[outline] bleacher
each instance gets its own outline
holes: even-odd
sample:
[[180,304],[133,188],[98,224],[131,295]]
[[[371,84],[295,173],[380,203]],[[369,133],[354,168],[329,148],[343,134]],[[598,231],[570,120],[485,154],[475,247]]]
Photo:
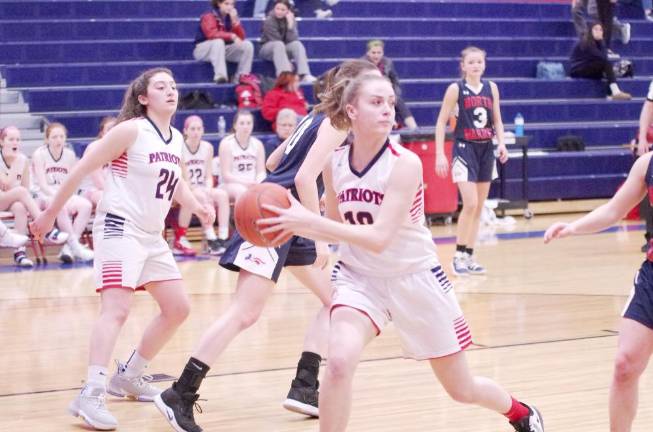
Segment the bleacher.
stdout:
[[[653,24],[646,22],[636,8],[619,7],[618,13],[632,24],[632,42],[623,47],[616,36],[612,48],[635,63],[636,78],[620,80],[620,87],[636,96],[632,101],[616,102],[605,100],[605,83],[588,80],[537,81],[534,76],[538,60],[565,62],[576,38],[571,20],[569,3],[540,3],[472,2],[464,1],[342,0],[334,9],[335,17],[328,20],[302,19],[299,24],[300,35],[308,52],[313,75],[318,75],[343,59],[362,56],[366,41],[375,36],[386,41],[386,55],[393,59],[402,80],[403,93],[420,126],[432,127],[447,85],[458,76],[458,53],[469,44],[476,45],[489,52],[486,76],[495,80],[501,92],[503,118],[508,131],[517,112],[524,114],[532,152],[529,158],[529,197],[533,200],[610,197],[625,177],[633,158],[623,145],[633,139],[641,106],[653,72]],[[103,116],[117,113],[127,83],[145,68],[162,64],[173,69],[182,94],[197,89],[208,91],[221,106],[208,110],[178,112],[175,122],[179,128],[187,115],[197,114],[203,117],[209,140],[216,140],[218,115],[224,115],[229,125],[235,111],[232,84],[214,85],[209,64],[192,61],[193,39],[200,14],[208,8],[208,0],[39,0],[0,0],[0,73],[8,88],[0,93],[0,126],[13,123],[22,128],[27,146],[39,144],[41,117],[62,122],[68,127],[72,144],[91,141]],[[570,134],[582,136],[588,149],[584,152],[566,153],[555,152],[556,137]],[[252,2],[238,1],[237,6],[249,37],[257,41],[262,21],[250,18]],[[515,161],[508,164],[508,198],[520,195],[522,165]],[[273,75],[273,64],[255,58],[254,72]],[[270,131],[259,115],[255,127],[261,135]],[[312,102],[312,92],[308,85],[303,90]]]

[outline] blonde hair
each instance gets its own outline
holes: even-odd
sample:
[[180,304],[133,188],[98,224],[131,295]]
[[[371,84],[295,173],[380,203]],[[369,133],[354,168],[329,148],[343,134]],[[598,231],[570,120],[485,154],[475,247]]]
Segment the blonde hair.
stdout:
[[482,49],[475,46],[469,46],[467,47],[461,51],[460,58],[461,77],[465,79],[465,74],[463,70],[462,69],[462,65],[465,59],[469,54],[474,53],[480,53],[482,54],[484,59],[486,59],[487,55],[486,51]]
[[367,51],[368,51],[373,48],[379,47],[383,49],[384,47],[384,43],[382,40],[378,39],[371,39],[373,40],[369,40],[366,45]]
[[143,105],[139,102],[138,97],[147,95],[147,91],[151,78],[158,73],[165,73],[169,75],[174,79],[174,76],[168,68],[160,67],[148,69],[131,82],[126,90],[120,112],[117,119],[117,123],[134,118],[142,117],[147,114],[147,107]]
[[333,126],[338,129],[345,130],[349,127],[349,120],[343,104],[341,102],[344,90],[350,82],[363,72],[370,71],[378,71],[378,67],[366,60],[350,60],[344,62],[340,65],[328,71],[324,78],[323,87],[323,91],[318,96],[320,103],[314,107],[314,112],[321,112],[329,117]]

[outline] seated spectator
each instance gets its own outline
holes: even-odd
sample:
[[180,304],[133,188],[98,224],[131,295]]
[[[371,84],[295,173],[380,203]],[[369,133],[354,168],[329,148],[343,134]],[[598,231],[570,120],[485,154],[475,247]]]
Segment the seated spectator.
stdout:
[[[295,0],[294,5],[301,13],[301,17],[314,17],[320,19],[324,19],[329,18],[333,16],[333,11],[327,8],[323,8],[322,0]],[[324,0],[324,4],[329,7],[335,6],[341,0]]]
[[264,142],[265,154],[266,160],[274,150],[290,136],[296,127],[298,121],[296,112],[289,108],[284,108],[279,110],[276,117],[276,135],[268,139]]
[[310,72],[305,47],[299,40],[295,16],[290,7],[289,0],[275,0],[273,9],[270,12],[263,25],[261,40],[260,57],[266,60],[273,61],[275,67],[276,75],[280,76],[282,72],[292,71],[293,67],[290,61],[290,57],[295,60],[297,67],[297,74],[306,82],[312,83],[315,79]]
[[[7,210],[13,214],[14,220],[14,228],[19,237],[28,236],[28,217],[36,218],[40,215],[41,211],[29,190],[30,179],[29,172],[29,159],[20,152],[21,136],[20,132],[16,127],[10,126],[0,130],[0,210]],[[23,244],[15,245],[14,259],[15,265],[19,267],[33,267],[33,262],[27,257],[25,248]],[[58,231],[55,227],[46,237],[46,244],[63,244],[67,239],[69,235]],[[0,245],[7,247],[10,243],[2,244],[4,230],[0,230]],[[6,240],[11,240],[11,234]]]
[[[622,44],[629,43],[631,36],[631,25],[620,21],[614,14],[616,0],[572,0],[572,17],[576,32],[579,39],[588,29],[588,25],[584,15],[586,15],[594,21],[602,24],[604,28],[604,42],[608,50],[608,58],[612,60],[621,58],[619,55],[611,50],[612,31],[614,30],[619,33]],[[652,0],[644,0],[650,3]]]
[[[48,207],[57,190],[77,162],[77,158],[72,150],[66,147],[66,139],[67,131],[64,125],[57,123],[50,123],[46,129],[45,134],[45,145],[36,149],[32,156],[32,171],[34,175],[33,185],[37,200],[42,208]],[[92,209],[91,202],[79,195],[73,195],[67,202],[57,217],[57,225],[61,230],[69,235],[67,242],[60,251],[59,258],[63,263],[71,263],[76,259],[82,261],[92,261],[94,257],[94,252],[79,242],[80,237],[85,230],[91,217]]]
[[579,40],[574,47],[570,59],[570,76],[574,78],[584,78],[600,80],[600,79],[607,78],[609,84],[610,94],[609,98],[616,100],[627,100],[631,99],[631,95],[620,90],[616,80],[612,65],[608,59],[607,48],[603,42],[603,26],[599,23],[595,23],[591,27]]
[[396,117],[395,121],[409,129],[414,129],[418,127],[416,122],[410,110],[401,96],[401,90],[398,76],[394,67],[392,60],[384,56],[384,42],[380,40],[370,40],[367,44],[367,50],[366,55],[362,57],[376,65],[382,74],[390,80],[394,89],[396,97]]
[[228,81],[226,61],[238,63],[238,68],[231,82],[237,83],[240,75],[251,73],[254,48],[252,43],[245,39],[245,32],[240,22],[237,11],[234,5],[234,0],[212,0],[212,10],[203,14],[200,19],[200,26],[195,39],[195,47],[192,56],[197,60],[211,62],[214,72],[214,81],[219,84]]
[[[200,203],[211,206],[216,209],[219,231],[217,237],[212,224],[201,226],[206,242],[206,252],[212,255],[221,255],[225,250],[225,245],[229,231],[229,216],[230,212],[229,197],[225,190],[214,187],[211,166],[214,154],[213,146],[208,141],[202,140],[204,128],[202,119],[198,116],[192,115],[185,119],[183,132],[185,144],[182,150],[182,155],[184,170],[184,176],[194,194]],[[196,255],[186,237],[186,232],[191,220],[192,213],[185,207],[181,205],[179,213],[178,226],[175,232],[175,237],[173,245],[173,253],[180,255]]]
[[299,81],[297,75],[292,72],[283,72],[277,79],[273,88],[265,94],[261,111],[263,118],[271,122],[273,131],[276,131],[276,118],[279,111],[284,108],[291,108],[298,116],[302,117],[306,115],[308,111],[308,105],[306,101],[302,90],[299,85]]
[[[108,165],[94,171],[81,182],[78,194],[92,202],[94,206],[97,206],[104,190],[104,179],[106,170]],[[97,138],[97,140],[92,142],[85,148],[84,153],[92,145],[106,134],[116,123],[116,117],[107,116],[101,120]]]
[[234,133],[227,136],[221,140],[218,151],[220,163],[220,189],[226,190],[230,199],[234,201],[251,185],[258,183],[266,177],[265,160],[265,153],[263,145],[260,140],[252,136],[253,126],[253,115],[250,111],[241,110],[236,113],[233,123]]

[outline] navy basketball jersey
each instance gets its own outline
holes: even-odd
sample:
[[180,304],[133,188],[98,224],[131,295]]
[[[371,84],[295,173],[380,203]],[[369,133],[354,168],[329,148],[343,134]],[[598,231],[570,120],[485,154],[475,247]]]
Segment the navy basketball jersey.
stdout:
[[649,202],[653,205],[653,157],[649,160],[649,164],[645,175],[645,180]]
[[458,107],[458,117],[455,132],[455,138],[459,140],[470,141],[487,141],[492,139],[495,134],[493,123],[493,97],[489,81],[481,81],[482,87],[479,93],[476,93],[466,85],[466,81],[464,79],[457,83],[459,88]]
[[[324,113],[311,113],[299,122],[293,133],[290,137],[282,158],[277,168],[271,173],[267,177],[264,182],[276,183],[290,190],[297,197],[294,181],[296,175],[298,171],[315,140],[320,126],[325,117]],[[324,190],[324,186],[321,173],[317,180],[318,192],[318,196],[321,196]]]

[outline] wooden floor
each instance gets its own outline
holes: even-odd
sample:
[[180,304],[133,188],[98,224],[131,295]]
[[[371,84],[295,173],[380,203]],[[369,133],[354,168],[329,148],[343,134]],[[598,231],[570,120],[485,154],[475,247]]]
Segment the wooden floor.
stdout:
[[[490,269],[488,276],[456,280],[457,293],[473,333],[475,345],[468,350],[468,360],[476,373],[496,379],[517,397],[536,404],[543,414],[548,432],[607,431],[607,399],[619,314],[630,290],[632,278],[641,261],[642,231],[626,230],[575,238],[545,246],[540,237],[500,240],[486,233],[477,258]],[[76,394],[85,375],[89,329],[97,313],[99,300],[92,288],[90,268],[0,273],[0,390],[0,431],[65,431],[86,430],[79,421],[65,414],[66,405]],[[206,431],[288,432],[318,430],[317,422],[285,411],[280,406],[292,378],[305,329],[319,303],[290,276],[284,274],[260,322],[237,339],[211,371],[202,388],[204,414],[195,415]],[[432,375],[427,364],[402,359],[395,332],[391,327],[367,348],[357,374],[350,431],[371,432],[453,431],[458,432],[507,432],[512,430],[503,417],[482,409],[450,402]],[[221,312],[234,290],[235,275],[218,268],[214,260],[180,263],[194,306],[190,317],[149,369],[150,373],[178,374],[203,329]],[[120,431],[170,431],[153,404],[110,400],[109,407],[120,421]],[[123,360],[137,342],[144,324],[157,312],[154,302],[146,294],[138,296],[114,354]],[[647,372],[641,386],[640,410],[634,431],[653,431],[653,375]],[[518,221],[512,233],[541,230],[551,222],[551,217],[538,216],[530,221]],[[453,253],[453,244],[439,245],[441,260],[448,264]],[[436,237],[453,235],[453,227],[434,227]]]

